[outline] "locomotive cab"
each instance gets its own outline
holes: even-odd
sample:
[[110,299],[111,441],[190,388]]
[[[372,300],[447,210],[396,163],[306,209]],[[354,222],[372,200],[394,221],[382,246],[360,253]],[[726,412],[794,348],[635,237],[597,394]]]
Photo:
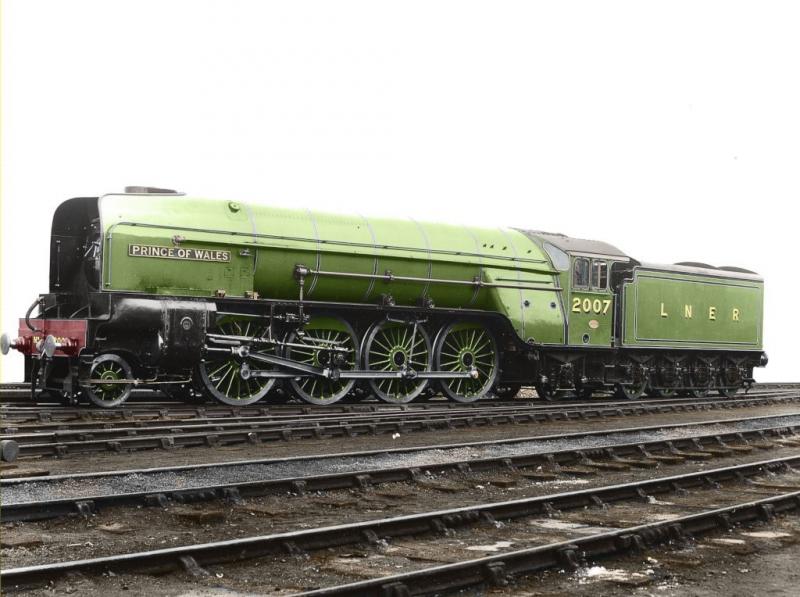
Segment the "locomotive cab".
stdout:
[[560,234],[537,232],[532,234],[540,238],[546,251],[561,272],[561,285],[564,290],[564,306],[567,331],[566,345],[581,347],[610,347],[614,345],[617,296],[615,291],[617,272],[630,269],[631,258],[615,247],[605,242],[574,238]]

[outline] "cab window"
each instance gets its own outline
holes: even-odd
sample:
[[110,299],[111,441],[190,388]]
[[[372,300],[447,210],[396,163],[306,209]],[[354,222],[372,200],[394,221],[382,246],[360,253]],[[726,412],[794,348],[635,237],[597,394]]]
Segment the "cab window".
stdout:
[[589,260],[585,258],[576,258],[574,264],[573,283],[573,287],[588,287],[589,285],[590,271],[589,273],[590,265]]
[[608,267],[607,262],[598,260],[593,260],[591,274],[591,284],[592,288],[600,290],[606,290],[608,283]]

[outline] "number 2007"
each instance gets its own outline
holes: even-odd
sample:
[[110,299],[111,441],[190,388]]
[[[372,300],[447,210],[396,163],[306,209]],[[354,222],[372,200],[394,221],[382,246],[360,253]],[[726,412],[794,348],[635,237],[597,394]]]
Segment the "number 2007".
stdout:
[[571,312],[576,313],[588,313],[592,312],[598,314],[607,314],[611,304],[611,299],[595,299],[593,300],[588,298],[572,297],[572,307]]

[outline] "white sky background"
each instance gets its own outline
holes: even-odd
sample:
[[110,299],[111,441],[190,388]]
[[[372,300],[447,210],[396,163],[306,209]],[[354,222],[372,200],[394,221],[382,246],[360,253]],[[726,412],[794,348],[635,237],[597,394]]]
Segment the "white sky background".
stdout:
[[[800,6],[793,2],[349,2],[4,0],[2,31],[2,330],[11,332],[36,294],[47,290],[49,229],[53,210],[63,199],[121,190],[126,184],[163,186],[201,195],[334,211],[550,230],[609,241],[640,260],[668,262],[691,260],[750,268],[765,276],[767,287],[765,345],[772,362],[756,376],[763,381],[798,381],[799,282],[797,203],[800,186]],[[2,380],[21,380],[22,357],[16,353],[3,359]]]

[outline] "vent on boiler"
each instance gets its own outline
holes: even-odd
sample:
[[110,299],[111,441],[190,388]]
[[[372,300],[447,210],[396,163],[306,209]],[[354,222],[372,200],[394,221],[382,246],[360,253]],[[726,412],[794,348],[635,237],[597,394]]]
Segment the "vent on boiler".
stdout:
[[127,194],[180,194],[177,190],[144,186],[126,186],[124,192]]

